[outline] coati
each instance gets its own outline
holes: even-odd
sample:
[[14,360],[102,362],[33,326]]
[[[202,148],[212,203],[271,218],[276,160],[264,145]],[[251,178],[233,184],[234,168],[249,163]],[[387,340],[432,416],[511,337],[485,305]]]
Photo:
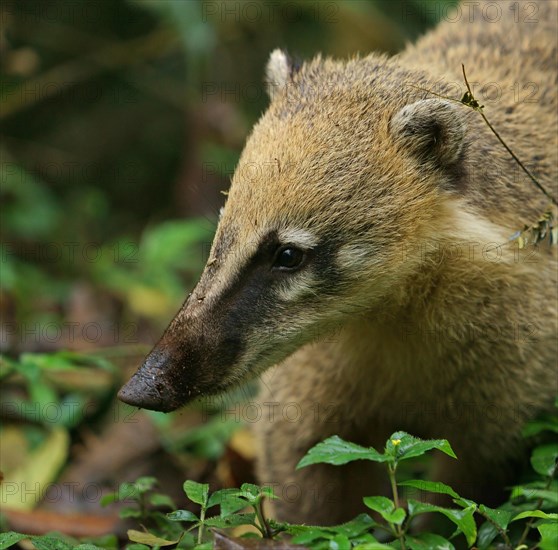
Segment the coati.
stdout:
[[550,193],[556,196],[558,142],[557,107],[557,4],[553,2],[473,2],[460,18],[452,17],[394,58],[376,54],[339,61],[319,57],[297,67],[282,50],[272,52],[266,71],[271,105],[253,129],[238,164],[202,278],[142,366],[118,395],[125,403],[169,412],[199,396],[215,394],[267,370],[258,404],[267,411],[255,426],[261,451],[258,465],[260,482],[274,484],[281,499],[273,511],[279,519],[311,523],[334,523],[354,516],[362,507],[362,496],[381,492],[379,472],[363,461],[344,467],[314,466],[295,471],[296,464],[311,446],[333,434],[378,449],[393,430],[401,429],[423,438],[448,438],[459,458],[437,457],[432,478],[448,483],[464,495],[494,500],[523,451],[522,425],[551,406],[558,390],[557,357],[556,253],[546,242],[521,249],[510,237],[525,225],[532,225],[548,207],[549,199],[537,189],[474,110],[459,103],[465,89],[461,65],[465,64],[474,93],[494,127]]

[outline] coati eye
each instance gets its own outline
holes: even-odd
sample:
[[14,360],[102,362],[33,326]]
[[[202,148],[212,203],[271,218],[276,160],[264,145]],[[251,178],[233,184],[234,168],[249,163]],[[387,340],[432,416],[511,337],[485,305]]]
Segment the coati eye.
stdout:
[[301,266],[305,257],[305,253],[300,249],[289,246],[285,246],[280,248],[279,249],[275,256],[273,267],[282,270],[294,270]]

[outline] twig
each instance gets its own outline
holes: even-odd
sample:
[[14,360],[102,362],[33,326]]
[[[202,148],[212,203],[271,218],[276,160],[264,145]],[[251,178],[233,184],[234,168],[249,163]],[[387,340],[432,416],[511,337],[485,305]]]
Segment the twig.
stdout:
[[505,530],[500,527],[489,515],[483,512],[477,507],[477,512],[481,515],[491,524],[496,528],[500,535],[503,539],[505,543],[507,548],[512,548],[512,544]]
[[468,92],[468,98],[466,93],[461,103],[469,106],[479,113],[487,125],[500,142],[512,157],[529,177],[539,190],[557,206],[558,206],[558,202],[556,198],[549,194],[543,186],[538,181],[535,177],[526,167],[505,142],[489,121],[483,111],[483,107],[479,105],[478,101],[474,97],[466,75],[464,64],[462,64],[462,69],[463,75]]

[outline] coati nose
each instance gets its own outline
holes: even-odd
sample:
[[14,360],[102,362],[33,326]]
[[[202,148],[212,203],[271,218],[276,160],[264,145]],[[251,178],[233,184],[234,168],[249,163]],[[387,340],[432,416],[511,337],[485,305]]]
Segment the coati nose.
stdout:
[[122,401],[130,405],[151,410],[163,412],[169,412],[176,409],[179,405],[176,401],[174,393],[170,388],[167,388],[164,379],[164,372],[169,363],[167,354],[154,349],[145,360],[142,366],[120,390],[117,397]]

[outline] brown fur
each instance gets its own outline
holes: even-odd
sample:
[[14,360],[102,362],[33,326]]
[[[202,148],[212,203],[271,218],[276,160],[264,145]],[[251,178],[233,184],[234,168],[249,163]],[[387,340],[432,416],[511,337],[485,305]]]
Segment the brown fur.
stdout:
[[[490,120],[521,159],[555,196],[557,179],[556,4],[540,2],[537,23],[516,23],[507,4],[502,4],[502,22],[485,23],[478,12],[474,22],[444,23],[393,60],[376,54],[343,62],[317,58],[296,69],[281,52],[273,52],[267,72],[272,104],[253,130],[240,160],[206,268],[199,283],[144,364],[119,395],[129,403],[159,410],[172,410],[195,396],[216,392],[278,364],[264,375],[259,405],[265,411],[256,427],[260,446],[259,481],[275,484],[283,500],[274,506],[277,517],[298,522],[335,522],[352,516],[362,508],[362,495],[381,491],[381,479],[370,465],[361,462],[344,468],[313,466],[296,472],[295,465],[311,446],[333,434],[367,445],[381,446],[390,433],[400,428],[422,437],[448,437],[460,460],[438,460],[434,476],[468,495],[493,497],[524,449],[520,431],[525,421],[550,408],[557,391],[556,256],[547,244],[521,251],[507,239],[526,223],[533,224],[549,202],[525,177],[476,112],[423,90],[459,98],[464,91],[460,63],[465,64]],[[305,250],[305,264],[290,273],[274,268],[276,250],[284,244]],[[495,82],[503,94],[497,102],[483,96],[483,86]],[[537,86],[536,103],[517,101],[513,86],[517,81],[521,100],[530,94],[529,82]]]
[[[388,122],[397,110],[414,99],[434,97],[414,89],[413,85],[439,92],[464,90],[461,63],[465,64],[477,95],[482,98],[483,84],[497,83],[503,93],[500,101],[484,101],[486,114],[511,147],[555,196],[557,178],[556,11],[550,2],[539,5],[539,23],[519,25],[508,19],[499,23],[443,24],[392,61],[375,55],[342,63],[319,59],[305,66],[285,91],[292,96],[275,100],[247,148],[248,159],[254,151],[261,158],[284,155],[281,144],[288,144],[287,158],[297,171],[296,184],[283,188],[279,217],[292,215],[281,210],[299,208],[328,212],[328,223],[344,228],[370,218],[375,226],[370,254],[395,237],[406,260],[420,255],[423,261],[412,274],[394,258],[381,271],[396,270],[384,280],[392,291],[367,319],[356,315],[326,342],[307,345],[269,373],[260,402],[299,403],[302,420],[292,423],[278,412],[273,423],[265,419],[256,426],[260,440],[259,478],[261,482],[279,483],[284,496],[299,495],[275,506],[280,519],[314,522],[340,521],[359,511],[363,494],[378,492],[381,476],[359,464],[348,469],[315,466],[295,472],[295,465],[311,445],[332,434],[380,447],[394,429],[405,429],[423,437],[448,437],[460,460],[440,459],[434,478],[448,482],[471,497],[492,498],[494,486],[509,480],[501,471],[522,448],[520,432],[523,422],[550,404],[558,389],[556,365],[556,263],[544,245],[528,256],[504,247],[500,263],[483,258],[480,250],[490,242],[502,243],[525,223],[533,223],[549,202],[526,178],[474,111],[462,110],[468,127],[460,171],[448,193],[440,193],[440,182],[427,181],[441,174],[418,174],[389,139]],[[331,213],[326,188],[307,205],[297,187],[327,182],[333,176],[337,185],[359,187],[358,194],[335,206],[344,220]],[[377,289],[376,278],[386,276],[364,267],[361,276],[376,288],[354,293],[354,301],[363,305]],[[536,103],[517,103],[513,83],[537,85]],[[460,260],[449,260],[440,253],[428,258],[428,249],[449,251],[452,245],[464,255]],[[316,154],[321,161],[307,165]],[[303,127],[312,125],[311,136]],[[533,88],[521,91],[525,98]]]

